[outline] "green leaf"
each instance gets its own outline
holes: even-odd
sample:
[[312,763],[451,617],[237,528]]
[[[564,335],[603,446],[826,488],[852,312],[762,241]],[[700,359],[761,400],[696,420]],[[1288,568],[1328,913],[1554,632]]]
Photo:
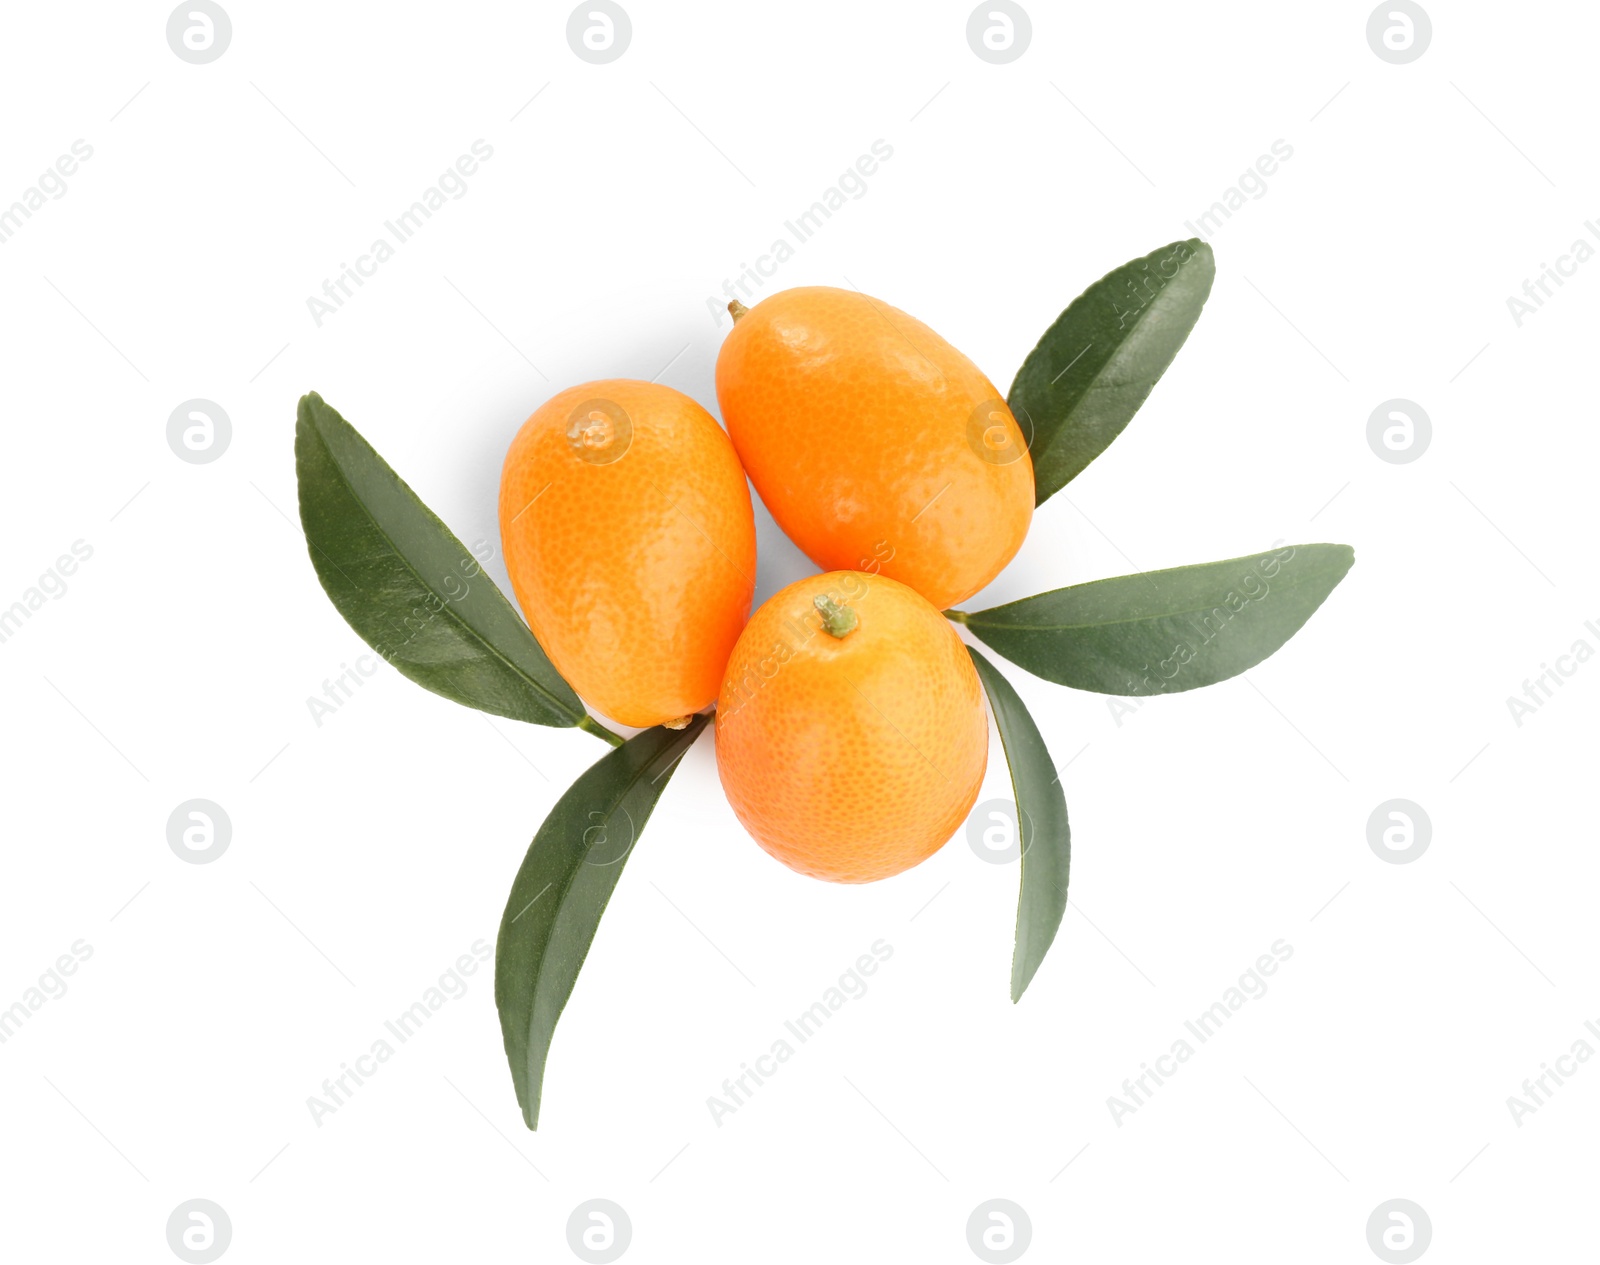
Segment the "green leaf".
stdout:
[[408,678],[449,699],[499,716],[551,726],[581,726],[616,744],[622,740],[588,717],[578,696],[554,669],[528,628],[471,553],[425,505],[352,426],[313,392],[299,402],[295,447],[301,521],[316,574],[335,607],[370,647]]
[[1067,905],[1070,858],[1070,831],[1061,781],[1039,731],[1018,694],[1002,674],[974,648],[967,648],[986,690],[1007,757],[1018,815],[1021,876],[1010,998],[1016,1002],[1028,986],[1056,936]]
[[622,869],[676,765],[706,724],[707,715],[695,715],[683,730],[655,728],[642,732],[603,756],[570,786],[538,829],[514,881],[500,928],[496,950],[495,998],[517,1097],[529,1130],[537,1127],[544,1068],[555,1026],[568,999]]
[[1038,506],[1075,477],[1121,433],[1174,358],[1198,318],[1212,285],[1215,269],[1212,248],[1196,239],[1176,242],[1113,270],[1074,300],[1047,331],[1020,368],[1008,395],[1008,404],[1030,440]]
[[1321,543],[1286,547],[1267,554],[1114,578],[1063,588],[976,613],[949,612],[950,617],[1007,658],[1044,679],[1083,690],[1127,696],[1174,693],[1213,684],[1250,669],[1276,651],[1300,629],[1353,565],[1355,551],[1347,545]]

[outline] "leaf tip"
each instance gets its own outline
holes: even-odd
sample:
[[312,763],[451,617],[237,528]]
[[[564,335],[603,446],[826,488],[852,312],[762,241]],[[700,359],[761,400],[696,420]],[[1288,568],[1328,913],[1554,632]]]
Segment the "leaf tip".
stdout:
[[1010,990],[1011,1001],[1014,1005],[1019,1002],[1021,998],[1031,983],[1040,963],[1036,961],[1030,966],[1020,961],[1014,961]]
[[1318,547],[1328,551],[1331,556],[1337,559],[1340,565],[1339,575],[1334,581],[1330,589],[1337,586],[1353,567],[1356,559],[1354,547],[1348,544],[1336,543],[1328,543]]
[[300,397],[297,405],[296,422],[296,448],[298,457],[302,442],[319,429],[322,419],[331,411],[319,393],[310,391]]

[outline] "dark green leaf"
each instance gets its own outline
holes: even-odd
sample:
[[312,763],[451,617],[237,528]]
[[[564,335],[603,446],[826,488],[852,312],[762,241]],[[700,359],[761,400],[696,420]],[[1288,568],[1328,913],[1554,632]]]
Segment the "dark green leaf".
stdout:
[[677,763],[707,723],[706,715],[696,715],[682,731],[659,727],[642,732],[595,762],[562,796],[538,830],[515,879],[499,931],[496,952],[495,997],[516,1092],[528,1128],[537,1128],[544,1068],[554,1028],[567,1001],[623,867]]
[[1008,403],[1029,439],[1038,505],[1066,485],[1120,434],[1170,364],[1198,318],[1212,285],[1215,270],[1212,248],[1196,239],[1176,242],[1115,269],[1087,289],[1060,315],[1022,365],[1009,392]]
[[1312,544],[1284,547],[1267,554],[1102,580],[1060,589],[976,613],[950,612],[950,616],[1007,658],[1042,678],[1075,688],[1117,695],[1148,695],[1179,692],[1219,682],[1246,671],[1271,655],[1299,630],[1352,566],[1355,554],[1347,544]]
[[1009,765],[1017,811],[1021,860],[1020,890],[1011,982],[1011,999],[1016,1002],[1028,986],[1056,936],[1067,905],[1070,858],[1070,832],[1064,795],[1058,774],[1041,735],[1019,696],[1002,674],[975,649],[967,647],[987,693]]
[[313,392],[299,402],[295,447],[301,521],[314,567],[328,596],[353,629],[385,660],[415,682],[454,701],[501,716],[551,726],[582,726],[615,743],[621,740],[587,717],[582,702],[551,664],[524,622],[464,546],[347,421]]

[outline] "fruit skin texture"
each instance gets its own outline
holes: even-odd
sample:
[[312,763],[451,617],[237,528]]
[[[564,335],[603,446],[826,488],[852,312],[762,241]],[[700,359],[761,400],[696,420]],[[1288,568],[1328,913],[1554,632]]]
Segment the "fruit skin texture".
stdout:
[[806,286],[773,294],[737,319],[719,354],[715,381],[722,415],[744,467],[778,525],[822,569],[870,570],[908,584],[942,610],[970,596],[994,578],[1020,548],[1034,509],[1033,469],[1024,438],[1000,392],[971,361],[932,330],[899,310],[855,291]]
[[[965,648],[949,622],[922,597],[894,580],[856,572],[837,572],[806,578],[780,591],[759,608],[742,634],[728,664],[715,719],[716,760],[725,792],[740,822],[767,852],[802,874],[837,882],[865,883],[898,874],[935,853],[961,825],[976,801],[987,763],[988,725],[982,686]],[[828,634],[812,599],[824,593],[857,614],[856,626],[840,639]]]
[[715,698],[726,660],[749,614],[756,564],[754,519],[746,478],[728,438],[712,417],[690,397],[664,386],[629,380],[600,380],[565,389],[534,412],[510,444],[503,468],[498,512],[508,576],[530,627],[559,673],[592,708],[622,725],[648,727],[699,711]]

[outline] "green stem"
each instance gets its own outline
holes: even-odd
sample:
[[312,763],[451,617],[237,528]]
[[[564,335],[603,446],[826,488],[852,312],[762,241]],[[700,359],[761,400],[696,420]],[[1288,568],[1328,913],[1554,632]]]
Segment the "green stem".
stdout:
[[946,618],[958,624],[966,625],[968,618],[967,613],[959,610],[951,609],[943,612]]
[[813,606],[821,615],[824,631],[836,639],[842,639],[855,629],[859,621],[857,613],[853,610],[836,602],[827,594],[819,594],[813,598]]
[[613,747],[620,747],[625,744],[625,739],[598,722],[592,716],[586,715],[577,724],[578,728],[585,730],[599,737]]

